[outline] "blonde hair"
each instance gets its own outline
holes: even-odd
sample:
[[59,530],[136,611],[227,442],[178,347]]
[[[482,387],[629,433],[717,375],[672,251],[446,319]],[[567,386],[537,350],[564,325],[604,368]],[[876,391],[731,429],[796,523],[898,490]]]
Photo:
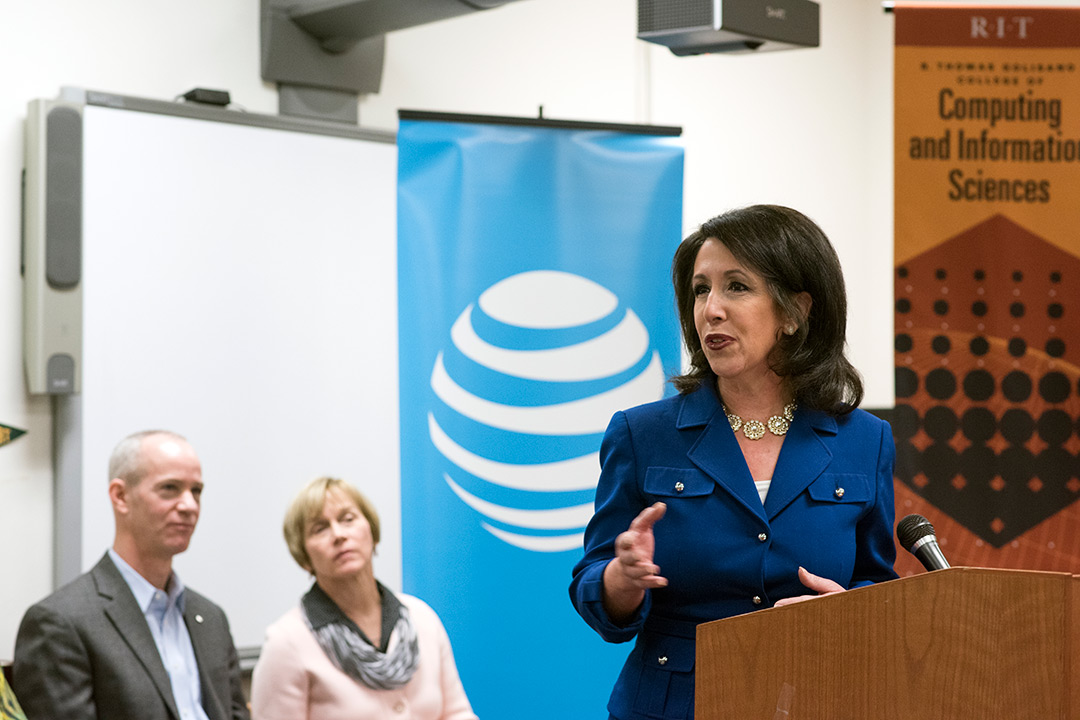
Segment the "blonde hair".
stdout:
[[311,571],[311,562],[305,546],[306,531],[312,520],[322,512],[328,493],[333,490],[339,491],[347,498],[353,501],[370,526],[373,543],[377,545],[380,538],[380,524],[378,515],[370,501],[356,488],[342,479],[330,477],[319,477],[304,486],[290,504],[286,512],[283,524],[283,534],[290,553],[303,570]]

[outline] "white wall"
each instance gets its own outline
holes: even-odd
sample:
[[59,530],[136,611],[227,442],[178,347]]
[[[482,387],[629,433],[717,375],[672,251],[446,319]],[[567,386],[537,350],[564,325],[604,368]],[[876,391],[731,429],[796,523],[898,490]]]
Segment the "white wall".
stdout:
[[[866,405],[891,406],[891,248],[891,104],[892,20],[875,0],[822,0],[822,48],[749,56],[674,57],[664,48],[637,41],[635,0],[527,0],[505,7],[390,35],[381,92],[360,102],[361,125],[395,130],[397,108],[534,117],[542,104],[545,118],[681,125],[687,147],[685,217],[687,228],[729,207],[758,201],[791,204],[817,219],[837,245],[846,268],[853,311],[850,329],[853,359],[871,380]],[[0,422],[29,430],[29,434],[0,450],[0,648],[0,659],[9,658],[23,609],[51,590],[52,480],[50,463],[52,415],[49,399],[26,395],[21,359],[21,282],[19,276],[19,174],[22,163],[22,122],[29,99],[55,97],[62,85],[168,100],[195,86],[229,89],[235,102],[252,112],[277,113],[276,89],[259,78],[259,0],[189,0],[167,3],[138,0],[8,0],[0,28],[0,64],[4,78],[0,109]]]

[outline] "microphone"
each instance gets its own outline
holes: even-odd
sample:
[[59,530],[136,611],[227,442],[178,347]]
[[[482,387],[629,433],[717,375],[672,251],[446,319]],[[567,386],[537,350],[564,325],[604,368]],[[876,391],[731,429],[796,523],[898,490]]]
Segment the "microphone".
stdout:
[[916,556],[928,571],[932,571],[951,567],[942,552],[937,542],[933,525],[923,516],[916,514],[910,514],[902,519],[898,524],[896,530],[897,537],[902,547]]

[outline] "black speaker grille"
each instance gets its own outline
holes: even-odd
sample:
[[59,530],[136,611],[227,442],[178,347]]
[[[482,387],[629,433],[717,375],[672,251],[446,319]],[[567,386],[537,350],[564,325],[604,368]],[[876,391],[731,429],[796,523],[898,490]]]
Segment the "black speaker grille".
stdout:
[[81,276],[82,164],[82,115],[71,107],[62,106],[49,110],[46,120],[46,142],[45,277],[49,286],[55,289],[70,289],[78,285]]
[[638,33],[698,27],[711,27],[713,23],[713,0],[638,0]]

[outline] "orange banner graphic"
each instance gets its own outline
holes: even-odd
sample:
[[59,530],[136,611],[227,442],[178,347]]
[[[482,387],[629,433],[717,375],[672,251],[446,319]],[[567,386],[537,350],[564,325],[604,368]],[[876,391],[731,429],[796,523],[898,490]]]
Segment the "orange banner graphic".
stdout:
[[[952,564],[1080,572],[1080,358],[1080,9],[899,4],[895,8],[895,315],[897,482],[897,516],[918,512],[932,521]],[[903,553],[896,567],[902,575],[922,570],[916,560]]]

